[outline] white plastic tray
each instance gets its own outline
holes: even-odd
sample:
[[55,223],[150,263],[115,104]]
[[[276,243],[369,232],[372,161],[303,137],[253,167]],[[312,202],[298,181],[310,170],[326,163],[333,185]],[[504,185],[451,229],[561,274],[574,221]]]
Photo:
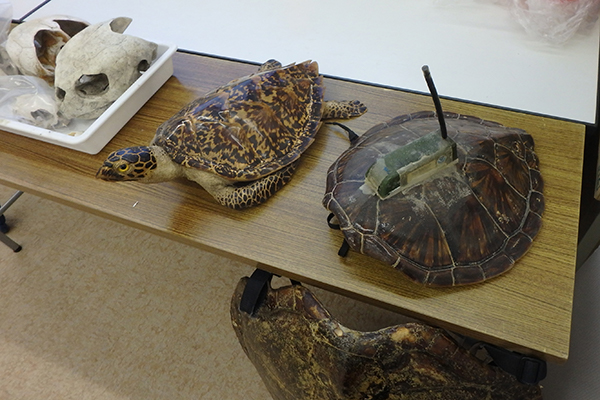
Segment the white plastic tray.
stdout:
[[[41,128],[15,121],[0,118],[0,129],[20,135],[91,154],[97,154],[173,74],[173,66],[172,57],[177,48],[173,45],[158,44],[157,57],[148,70],[127,89],[101,116],[94,120],[80,120],[73,122],[74,126],[67,127],[66,133]],[[74,136],[67,134],[68,130],[82,132]]]

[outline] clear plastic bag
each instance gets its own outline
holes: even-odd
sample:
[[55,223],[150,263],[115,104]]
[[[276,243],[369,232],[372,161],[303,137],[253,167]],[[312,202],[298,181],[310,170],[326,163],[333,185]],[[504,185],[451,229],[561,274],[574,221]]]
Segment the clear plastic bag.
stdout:
[[593,26],[597,19],[600,8],[600,0],[509,0],[509,6],[513,15],[529,34],[540,37],[551,43],[558,44],[562,44],[568,41],[575,33],[589,28]]
[[0,117],[48,129],[64,126],[64,121],[58,115],[58,106],[54,95],[54,91],[44,80],[32,76],[18,75],[18,70],[12,62],[6,51],[6,43],[11,26],[12,18],[12,4],[6,0],[0,0]]
[[63,125],[58,115],[58,106],[56,102],[53,89],[43,80],[36,77],[20,75],[12,75],[10,76],[0,76],[0,118],[10,119],[48,129]]
[[0,76],[5,75],[13,75],[19,72],[12,62],[6,51],[6,42],[10,28],[12,19],[12,6],[10,2],[5,0],[0,0]]

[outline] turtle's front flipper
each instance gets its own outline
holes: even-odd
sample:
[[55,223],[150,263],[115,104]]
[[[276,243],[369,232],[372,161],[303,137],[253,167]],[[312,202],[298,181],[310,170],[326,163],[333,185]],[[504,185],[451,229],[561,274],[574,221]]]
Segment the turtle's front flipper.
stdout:
[[233,209],[243,209],[264,203],[269,198],[273,195],[287,183],[291,180],[293,173],[297,167],[298,161],[297,161],[267,176],[239,187],[233,186],[227,186],[216,192],[211,193],[219,203]]
[[367,112],[367,107],[361,102],[357,100],[352,101],[327,101],[323,104],[325,105],[322,117],[323,120],[332,119],[347,119],[360,116]]
[[277,69],[282,67],[282,65],[279,61],[272,59],[270,59],[261,65],[258,70],[259,73],[262,72]]

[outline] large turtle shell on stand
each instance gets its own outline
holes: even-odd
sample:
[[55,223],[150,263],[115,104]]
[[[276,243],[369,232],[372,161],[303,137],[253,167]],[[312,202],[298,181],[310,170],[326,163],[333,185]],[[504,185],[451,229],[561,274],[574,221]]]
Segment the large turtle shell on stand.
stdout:
[[518,259],[526,253],[541,227],[544,207],[543,184],[532,137],[524,131],[473,117],[444,112],[449,137],[456,142],[458,161],[417,184],[384,199],[373,192],[365,182],[365,177],[372,164],[390,152],[440,128],[434,112],[421,112],[402,116],[372,128],[359,138],[328,170],[327,187],[323,203],[337,218],[350,248],[383,261],[402,271],[413,280],[427,285],[446,286],[473,284],[496,276],[510,269]]
[[252,315],[240,310],[240,302],[248,281],[246,277],[239,282],[232,299],[231,312],[233,326],[241,345],[260,375],[274,400],[358,400],[371,399],[404,400],[542,400],[540,386],[519,383],[516,378],[497,367],[486,364],[460,346],[442,330],[419,323],[392,326],[377,331],[363,332],[350,329],[335,320],[307,288],[297,285],[273,289],[268,286],[264,299]]

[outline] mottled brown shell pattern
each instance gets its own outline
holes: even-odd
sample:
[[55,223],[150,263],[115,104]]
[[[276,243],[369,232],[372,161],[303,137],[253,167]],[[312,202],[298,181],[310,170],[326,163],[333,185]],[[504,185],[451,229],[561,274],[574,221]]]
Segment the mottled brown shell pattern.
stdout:
[[457,114],[445,113],[449,136],[458,144],[458,163],[444,172],[385,200],[365,190],[365,174],[370,165],[378,158],[390,151],[389,147],[406,144],[420,136],[439,128],[436,116],[430,111],[401,116],[374,127],[367,132],[330,167],[327,178],[327,188],[323,203],[338,218],[346,240],[352,249],[381,260],[406,273],[411,279],[427,285],[450,286],[477,283],[506,272],[529,249],[542,224],[542,214],[544,210],[543,182],[534,148],[533,138],[523,130],[505,127],[497,123]]
[[277,289],[267,288],[264,300],[252,316],[240,310],[240,303],[247,281],[245,277],[238,285],[233,296],[230,309],[233,327],[243,349],[256,368],[274,400],[303,400],[326,399],[362,400],[368,399],[407,400],[502,400],[542,400],[541,386],[518,383],[516,378],[497,367],[485,364],[460,346],[442,330],[419,323],[410,323],[392,326],[377,331],[361,332],[347,328],[331,316],[321,303],[307,288],[300,286],[288,286]]
[[320,125],[323,108],[324,87],[316,62],[306,62],[260,72],[235,80],[192,102],[159,127],[152,143],[164,148],[175,162],[185,166],[209,171],[228,179],[238,181],[249,181],[258,179],[282,168],[298,159],[304,150],[312,143]]

